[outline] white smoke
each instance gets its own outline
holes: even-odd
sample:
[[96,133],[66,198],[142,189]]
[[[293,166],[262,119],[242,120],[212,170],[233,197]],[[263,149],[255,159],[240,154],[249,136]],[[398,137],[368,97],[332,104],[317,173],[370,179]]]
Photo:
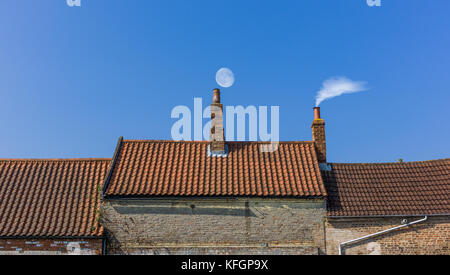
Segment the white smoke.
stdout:
[[360,81],[353,81],[345,77],[333,77],[324,81],[321,89],[318,93],[316,97],[316,107],[318,107],[322,101],[331,98],[342,95],[342,94],[360,92],[368,89],[366,86],[366,82]]

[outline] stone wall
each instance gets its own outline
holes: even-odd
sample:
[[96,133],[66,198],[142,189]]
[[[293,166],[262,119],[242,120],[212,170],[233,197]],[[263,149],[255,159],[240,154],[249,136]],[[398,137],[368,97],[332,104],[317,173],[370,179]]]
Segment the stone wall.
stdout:
[[[429,217],[427,221],[406,227],[366,240],[357,243],[344,246],[342,250],[343,254],[371,254],[375,255],[386,254],[443,254],[450,255],[450,216],[444,216],[442,217]],[[399,217],[397,218],[356,218],[334,219],[328,219],[326,223],[326,248],[327,254],[338,254],[338,249],[339,243],[343,242],[397,226],[402,224],[402,220],[406,219],[410,222],[424,218],[422,217]]]
[[102,204],[101,223],[106,228],[107,236],[107,248],[108,254],[313,254],[324,253],[325,244],[324,239],[324,224],[325,204],[324,200],[272,199],[218,199],[126,199],[104,200]]
[[102,255],[103,239],[0,239],[0,255],[62,255],[66,254],[79,255]]

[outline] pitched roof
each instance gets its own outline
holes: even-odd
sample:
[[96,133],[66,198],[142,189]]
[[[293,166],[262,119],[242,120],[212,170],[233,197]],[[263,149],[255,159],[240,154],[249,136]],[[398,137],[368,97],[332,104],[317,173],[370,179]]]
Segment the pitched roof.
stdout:
[[100,197],[99,192],[111,159],[62,159],[60,160],[0,160],[0,237],[97,237],[103,235],[103,228],[98,223]]
[[274,152],[261,152],[260,146],[268,143],[256,142],[227,142],[228,152],[227,157],[215,156],[208,156],[208,141],[180,141],[125,140],[119,142],[110,176],[106,184],[105,196],[169,196],[234,197],[239,196],[252,197],[325,197],[326,193],[320,173],[313,142],[281,142],[278,149]]
[[322,171],[328,195],[327,202],[328,216],[370,216],[450,214],[450,159],[428,161],[397,163],[360,164],[329,164],[332,171]]

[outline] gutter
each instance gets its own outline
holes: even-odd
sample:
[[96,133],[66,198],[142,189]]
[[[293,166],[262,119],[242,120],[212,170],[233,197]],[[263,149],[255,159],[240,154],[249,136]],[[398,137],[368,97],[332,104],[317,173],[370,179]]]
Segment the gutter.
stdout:
[[422,219],[418,220],[408,223],[401,225],[388,229],[374,233],[355,239],[340,243],[339,246],[339,255],[342,255],[342,247],[349,244],[354,243],[380,235],[399,229],[405,227],[415,224],[422,223],[420,222],[425,222],[428,218],[428,216],[426,216]]
[[0,239],[4,240],[5,239],[68,239],[72,240],[81,239],[102,239],[105,237],[103,236],[0,236]]
[[293,196],[251,196],[247,195],[243,196],[239,195],[234,196],[206,195],[151,195],[104,195],[104,199],[115,200],[146,200],[150,199],[155,200],[172,200],[199,199],[210,200],[223,199],[234,200],[245,199],[282,200],[290,200],[296,202],[299,200],[302,200],[313,203],[316,202],[324,202],[327,197],[321,196],[301,196],[297,197]]

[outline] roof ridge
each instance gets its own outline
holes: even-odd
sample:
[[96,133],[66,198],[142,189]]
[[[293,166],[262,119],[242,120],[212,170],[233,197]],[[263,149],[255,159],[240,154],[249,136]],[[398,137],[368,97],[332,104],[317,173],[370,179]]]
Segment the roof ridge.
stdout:
[[[305,143],[309,144],[314,142],[312,141],[281,141],[277,142],[265,141],[225,141],[225,143],[240,143],[261,144],[269,144],[273,143],[288,144],[301,144]],[[124,139],[123,142],[138,142],[159,143],[209,143],[209,141],[185,141],[165,140],[140,140]]]
[[423,163],[438,162],[450,161],[450,158],[443,158],[445,159],[440,159],[428,160],[420,161],[400,162],[386,162],[360,163],[335,163],[331,162],[327,164],[336,165],[347,165],[351,166],[362,165],[366,166],[367,165],[387,165],[396,164],[400,165],[411,164]]

